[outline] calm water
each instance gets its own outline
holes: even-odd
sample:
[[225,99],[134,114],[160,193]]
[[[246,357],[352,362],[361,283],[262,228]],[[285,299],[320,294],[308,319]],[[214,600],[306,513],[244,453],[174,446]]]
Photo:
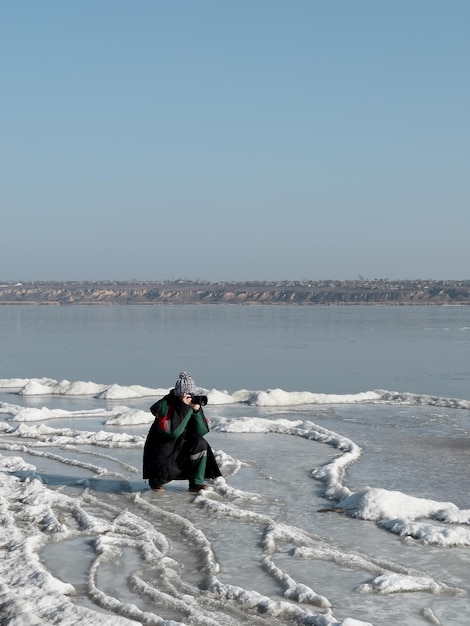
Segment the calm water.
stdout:
[[25,378],[46,376],[60,380],[90,380],[101,383],[136,384],[154,387],[170,387],[180,370],[187,369],[201,386],[228,390],[280,388],[293,391],[304,390],[326,393],[350,393],[376,389],[386,389],[470,399],[470,307],[391,307],[385,306],[321,307],[271,306],[73,306],[69,307],[25,306],[0,306],[0,378]]

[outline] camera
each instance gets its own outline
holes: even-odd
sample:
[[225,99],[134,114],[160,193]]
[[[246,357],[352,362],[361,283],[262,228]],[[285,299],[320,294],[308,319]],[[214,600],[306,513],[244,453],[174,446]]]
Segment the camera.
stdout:
[[201,406],[206,406],[208,402],[208,400],[207,396],[203,395],[193,395],[191,401],[194,404],[198,404]]

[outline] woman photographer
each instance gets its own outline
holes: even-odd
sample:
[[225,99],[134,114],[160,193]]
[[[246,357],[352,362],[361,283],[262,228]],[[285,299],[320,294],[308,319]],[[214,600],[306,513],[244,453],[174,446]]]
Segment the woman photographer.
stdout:
[[164,491],[163,485],[173,480],[189,480],[189,492],[197,492],[208,488],[203,480],[217,478],[221,474],[211,448],[204,437],[210,430],[201,406],[207,403],[206,396],[196,396],[197,389],[191,375],[186,372],[181,372],[174,388],[165,396],[152,405],[150,409],[155,418],[146,439],[143,457],[143,478],[149,480],[150,488],[155,491]]

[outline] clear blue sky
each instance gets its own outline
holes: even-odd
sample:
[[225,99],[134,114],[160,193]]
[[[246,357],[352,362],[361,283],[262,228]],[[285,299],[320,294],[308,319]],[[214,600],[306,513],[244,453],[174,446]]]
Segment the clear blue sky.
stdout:
[[382,278],[470,279],[470,4],[469,0],[95,0],[4,0],[0,6],[0,56],[2,83],[0,204],[1,210],[0,280],[161,280],[177,278],[212,280],[274,280]]

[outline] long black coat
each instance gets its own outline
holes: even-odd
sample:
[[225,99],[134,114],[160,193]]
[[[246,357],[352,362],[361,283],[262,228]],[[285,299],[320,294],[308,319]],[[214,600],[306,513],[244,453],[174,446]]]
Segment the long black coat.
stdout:
[[215,478],[221,475],[214,455],[210,446],[203,436],[209,432],[209,426],[201,408],[196,412],[171,391],[149,408],[155,418],[147,436],[144,448],[143,463],[143,478],[148,479],[152,478],[162,483],[177,479],[185,480],[189,478],[187,464],[191,455],[204,450],[207,451],[205,478]]

